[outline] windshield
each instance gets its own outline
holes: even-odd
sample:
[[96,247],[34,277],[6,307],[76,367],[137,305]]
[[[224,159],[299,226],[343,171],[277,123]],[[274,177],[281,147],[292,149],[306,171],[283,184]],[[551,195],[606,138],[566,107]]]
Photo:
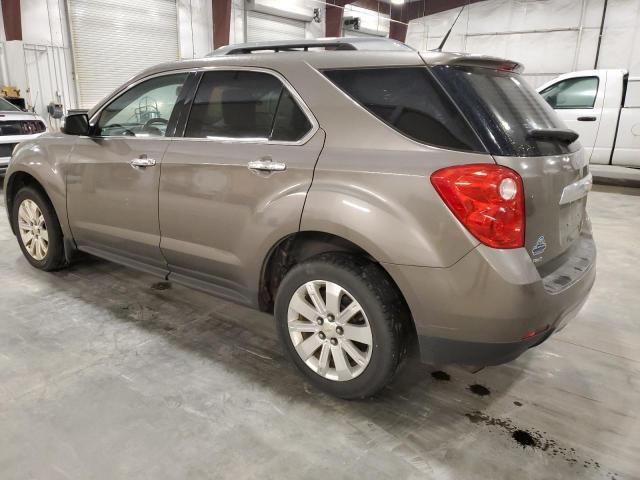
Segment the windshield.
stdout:
[[5,99],[1,97],[0,98],[0,111],[21,111],[21,110],[10,102]]
[[531,131],[543,129],[563,129],[567,128],[554,111],[535,90],[528,85],[520,75],[484,68],[455,67],[439,65],[431,68],[432,72],[452,97],[474,128],[491,154],[502,156],[537,156],[567,154],[579,149],[579,143],[568,144],[557,139],[539,136],[531,136]]

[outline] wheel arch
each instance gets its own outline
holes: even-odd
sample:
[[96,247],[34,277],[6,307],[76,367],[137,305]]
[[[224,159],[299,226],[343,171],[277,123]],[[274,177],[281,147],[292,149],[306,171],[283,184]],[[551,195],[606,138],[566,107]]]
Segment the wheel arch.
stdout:
[[260,275],[259,283],[258,302],[261,311],[272,313],[274,308],[274,299],[280,283],[286,274],[293,266],[310,258],[327,253],[346,253],[358,256],[378,265],[395,288],[399,296],[411,318],[411,328],[415,331],[415,323],[410,309],[398,284],[384,266],[371,254],[363,248],[350,240],[335,234],[318,231],[300,231],[288,235],[274,244],[264,259]]
[[[47,183],[41,180],[36,172],[25,170],[27,169],[17,169],[10,172],[5,181],[5,200],[11,229],[14,235],[18,234],[12,213],[14,206],[13,204],[15,196],[20,189],[26,186],[30,186],[37,189],[44,195],[51,205],[62,230],[65,253],[66,258],[70,259],[76,249],[67,223],[65,196],[56,195],[52,195],[51,191],[45,186]],[[59,206],[62,201],[63,207]]]
[[[25,186],[30,186],[37,189],[43,193],[52,205],[51,197],[46,190],[41,182],[31,173],[22,170],[18,170],[11,173],[11,176],[7,177],[5,184],[5,190],[6,206],[9,218],[10,225],[13,233],[17,234],[16,226],[13,217],[11,213],[14,207],[14,199],[18,191]],[[56,214],[59,219],[59,214],[56,209]]]

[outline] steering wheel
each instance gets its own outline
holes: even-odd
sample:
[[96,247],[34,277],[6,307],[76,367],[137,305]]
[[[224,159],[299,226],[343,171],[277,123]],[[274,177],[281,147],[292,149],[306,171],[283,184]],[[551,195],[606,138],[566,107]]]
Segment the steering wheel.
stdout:
[[168,125],[168,120],[167,120],[163,118],[157,117],[155,118],[149,119],[149,120],[145,122],[142,128],[143,130],[147,130],[154,124],[159,124]]

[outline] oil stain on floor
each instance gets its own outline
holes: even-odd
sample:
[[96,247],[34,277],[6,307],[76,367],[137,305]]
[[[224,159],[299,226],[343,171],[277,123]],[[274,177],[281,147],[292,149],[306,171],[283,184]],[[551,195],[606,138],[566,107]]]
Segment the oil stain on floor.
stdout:
[[[543,432],[533,429],[524,429],[515,425],[510,419],[493,417],[479,411],[475,411],[464,415],[474,424],[483,424],[491,428],[497,428],[509,434],[516,444],[518,446],[522,448],[532,448],[546,453],[553,457],[560,457],[570,464],[575,465],[581,462],[585,469],[592,468],[596,470],[600,470],[600,463],[591,458],[583,458],[577,453],[575,448],[561,446],[553,439],[547,437],[547,432]],[[617,479],[619,474],[612,472],[607,472],[607,477],[613,480]]]

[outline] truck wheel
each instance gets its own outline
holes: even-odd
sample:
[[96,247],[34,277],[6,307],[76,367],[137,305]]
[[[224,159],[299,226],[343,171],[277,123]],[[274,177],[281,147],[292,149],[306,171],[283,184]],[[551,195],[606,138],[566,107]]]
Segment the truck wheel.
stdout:
[[346,399],[364,398],[372,395],[389,383],[394,376],[406,354],[410,317],[395,287],[379,265],[346,254],[322,254],[292,268],[282,280],[276,296],[275,315],[280,335],[293,362],[312,383],[325,392]]
[[18,241],[24,255],[31,265],[45,271],[55,270],[65,266],[65,260],[62,231],[53,207],[47,197],[40,190],[27,186],[20,189],[14,197],[12,213],[12,221],[16,228]]

